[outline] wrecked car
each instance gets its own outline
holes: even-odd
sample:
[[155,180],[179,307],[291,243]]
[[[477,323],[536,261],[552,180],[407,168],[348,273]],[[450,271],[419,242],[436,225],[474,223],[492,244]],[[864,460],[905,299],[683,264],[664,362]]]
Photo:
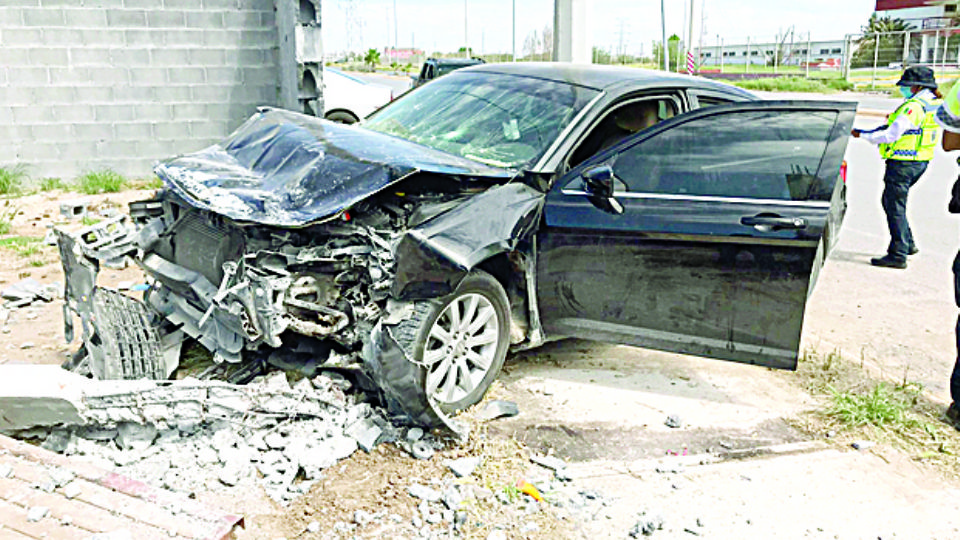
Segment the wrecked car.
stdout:
[[[744,90],[703,79],[628,68],[525,63],[466,67],[404,96],[357,125],[343,125],[272,108],[261,109],[222,143],[159,163],[155,170],[166,186],[151,199],[130,204],[130,213],[72,234],[57,233],[66,277],[66,337],[72,338],[74,313],[79,315],[84,345],[69,365],[101,378],[167,378],[177,366],[181,342],[194,338],[222,364],[357,364],[376,386],[387,408],[410,423],[434,425],[480,400],[499,372],[508,351],[535,347],[553,339],[576,337],[788,369],[796,368],[805,305],[823,261],[836,239],[846,206],[842,161],[856,106],[849,102],[762,101]],[[149,278],[141,300],[95,284],[99,266],[130,256]]]

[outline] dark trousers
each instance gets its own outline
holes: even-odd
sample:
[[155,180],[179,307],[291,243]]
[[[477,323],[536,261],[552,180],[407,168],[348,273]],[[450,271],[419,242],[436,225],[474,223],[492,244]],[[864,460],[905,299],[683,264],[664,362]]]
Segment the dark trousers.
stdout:
[[910,250],[915,247],[913,237],[906,216],[906,209],[909,190],[920,178],[928,166],[928,161],[904,161],[891,159],[886,161],[883,193],[881,199],[882,206],[885,211],[890,235],[890,241],[887,252],[890,257],[900,261],[905,261]]
[[[958,356],[950,380],[950,389],[952,400],[960,406],[960,317],[958,317],[956,328],[956,335]],[[955,302],[960,308],[960,252],[958,252],[953,263]]]

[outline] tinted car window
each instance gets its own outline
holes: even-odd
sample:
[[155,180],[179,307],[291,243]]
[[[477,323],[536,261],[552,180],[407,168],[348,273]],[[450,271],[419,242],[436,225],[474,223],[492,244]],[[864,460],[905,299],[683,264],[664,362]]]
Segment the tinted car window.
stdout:
[[829,200],[832,183],[821,182],[816,175],[836,116],[835,112],[767,111],[749,111],[732,114],[718,114],[693,120],[656,135],[629,148],[617,155],[613,164],[615,175],[627,185],[629,191],[678,195],[740,197],[793,200]]
[[411,141],[446,152],[495,166],[508,168],[519,167],[537,160],[583,107],[598,94],[595,90],[574,85],[518,76],[456,72],[440,78],[382,109],[364,122],[364,127]]

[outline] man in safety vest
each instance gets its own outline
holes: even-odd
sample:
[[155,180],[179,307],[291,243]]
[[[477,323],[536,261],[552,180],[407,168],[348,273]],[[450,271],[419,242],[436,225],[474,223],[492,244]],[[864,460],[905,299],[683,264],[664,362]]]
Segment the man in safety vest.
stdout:
[[[948,151],[960,149],[960,98],[958,94],[960,84],[955,84],[939,109],[936,114],[936,120],[944,130],[942,145],[943,149]],[[960,317],[958,317],[955,329],[957,346],[957,357],[950,380],[950,390],[952,401],[946,412],[946,418],[960,431]],[[960,308],[960,251],[958,251],[953,263],[955,303]],[[959,177],[947,209],[952,213],[960,213],[960,193],[956,192],[960,179]]]
[[902,269],[907,267],[907,256],[918,252],[905,214],[909,189],[921,178],[933,156],[940,132],[934,117],[942,98],[931,69],[923,66],[913,66],[906,69],[897,84],[905,100],[888,118],[887,124],[870,131],[852,129],[852,136],[879,145],[881,157],[886,161],[884,180],[884,189],[881,200],[886,216],[890,235],[890,241],[886,255],[871,259],[871,265]]

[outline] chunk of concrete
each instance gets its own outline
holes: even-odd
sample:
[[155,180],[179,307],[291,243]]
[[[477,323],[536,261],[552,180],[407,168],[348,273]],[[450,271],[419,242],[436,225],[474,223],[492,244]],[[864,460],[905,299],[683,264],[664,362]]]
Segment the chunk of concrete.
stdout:
[[503,400],[493,400],[484,405],[477,414],[478,419],[482,421],[487,421],[503,417],[511,417],[519,415],[519,407],[515,402]]
[[382,429],[369,419],[362,419],[354,423],[345,430],[344,434],[355,440],[363,450],[369,453],[377,445],[382,434]]
[[40,426],[83,424],[83,419],[81,415],[83,390],[91,385],[91,380],[53,365],[1,365],[0,370],[0,431],[11,431],[22,430]]

